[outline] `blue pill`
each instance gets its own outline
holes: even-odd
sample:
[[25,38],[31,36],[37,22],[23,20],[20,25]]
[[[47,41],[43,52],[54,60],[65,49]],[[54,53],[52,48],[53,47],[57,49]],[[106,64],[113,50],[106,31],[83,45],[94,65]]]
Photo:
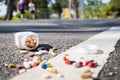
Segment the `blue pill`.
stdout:
[[42,69],[46,69],[47,68],[47,64],[42,64],[41,67]]

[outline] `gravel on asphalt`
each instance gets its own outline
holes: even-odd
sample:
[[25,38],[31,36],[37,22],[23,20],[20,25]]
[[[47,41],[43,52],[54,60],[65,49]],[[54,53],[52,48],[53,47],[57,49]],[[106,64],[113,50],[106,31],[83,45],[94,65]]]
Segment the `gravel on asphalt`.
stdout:
[[[7,63],[5,64],[11,63],[15,64],[22,63],[24,59],[28,58],[28,55],[19,54],[20,49],[17,48],[15,44],[14,35],[14,33],[10,33],[4,34],[4,33],[2,34],[1,32],[0,37],[0,80],[8,80],[13,77],[17,75],[18,75],[18,69],[14,68],[10,69],[3,67],[4,64]],[[39,40],[40,46],[48,48],[52,47],[56,47],[58,48],[56,52],[58,54],[59,54],[67,49],[69,49],[69,48],[78,44],[89,38],[98,33],[99,32],[90,32],[92,33],[88,32],[83,33],[77,32],[79,33],[38,33],[39,35],[40,40],[39,38]],[[47,54],[48,55],[45,55],[48,59],[52,57],[51,56]]]

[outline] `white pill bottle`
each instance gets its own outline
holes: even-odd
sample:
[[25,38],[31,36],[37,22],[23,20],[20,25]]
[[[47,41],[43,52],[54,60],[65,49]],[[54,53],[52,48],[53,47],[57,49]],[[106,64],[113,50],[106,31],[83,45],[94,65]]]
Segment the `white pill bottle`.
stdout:
[[38,48],[39,42],[39,38],[37,33],[31,32],[18,32],[16,33],[15,34],[15,43],[18,48],[23,49],[31,50],[36,48],[37,46]]

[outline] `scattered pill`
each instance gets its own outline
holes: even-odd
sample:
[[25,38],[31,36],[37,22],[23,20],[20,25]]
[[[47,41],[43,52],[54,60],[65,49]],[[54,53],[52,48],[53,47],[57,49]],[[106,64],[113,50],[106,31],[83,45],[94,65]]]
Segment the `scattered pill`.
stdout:
[[31,68],[30,64],[27,62],[25,62],[24,61],[23,66],[27,69]]
[[26,72],[26,69],[21,69],[20,71],[19,69],[19,74],[23,74],[22,73]]
[[79,62],[79,66],[82,67],[83,66],[83,62]]
[[44,56],[41,58],[42,61],[47,60]]
[[65,60],[66,65],[67,64],[71,64],[71,61],[69,60]]
[[85,79],[92,78],[92,74],[90,73],[83,73],[79,76],[83,79]]
[[46,69],[47,67],[47,65],[45,64],[41,64],[41,68],[43,69]]
[[14,66],[14,64],[10,63],[9,65],[8,63],[8,68],[13,68]]
[[64,62],[66,60],[68,59],[65,57],[63,57]]
[[66,52],[64,55],[65,56],[69,56]]
[[48,68],[49,66],[50,68],[51,64],[50,62],[46,62]]
[[91,73],[90,69],[86,68],[88,69],[85,69],[81,72],[80,76],[83,80],[84,79],[92,78],[92,71]]
[[30,61],[34,61],[32,60],[35,58],[31,57],[29,59]]
[[77,63],[73,63],[73,65],[75,68],[79,68],[81,66]]
[[44,74],[43,77],[44,79],[48,79],[52,77],[51,76],[47,74]]
[[29,52],[26,50],[20,50],[20,52],[18,53],[23,54],[27,54]]
[[5,63],[4,66],[7,67],[8,67],[8,64]]
[[21,64],[17,64],[16,67],[18,69],[22,69],[23,67],[23,65]]
[[58,77],[64,77],[62,74],[58,73],[57,76]]
[[40,59],[37,60],[37,61],[39,65],[42,61]]
[[57,53],[53,52],[53,49],[50,49],[48,53],[53,56],[53,57],[57,55]]
[[30,64],[31,67],[35,67],[39,64],[37,62],[33,62]]
[[90,62],[89,64],[88,62],[88,66],[91,68],[94,68],[95,67],[95,63],[94,62]]
[[47,70],[52,73],[57,74],[57,70],[53,68],[48,67]]

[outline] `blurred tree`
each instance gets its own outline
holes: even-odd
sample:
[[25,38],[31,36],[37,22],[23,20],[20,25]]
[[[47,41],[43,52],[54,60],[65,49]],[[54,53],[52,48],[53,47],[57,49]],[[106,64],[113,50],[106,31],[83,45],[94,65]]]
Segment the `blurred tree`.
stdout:
[[61,17],[62,9],[62,5],[60,4],[61,2],[61,0],[56,0],[56,2],[54,4],[53,2],[50,8],[50,9],[52,12],[53,13],[57,13],[60,19]]
[[13,14],[14,4],[15,0],[6,0],[7,8],[7,12],[5,16],[4,20],[11,20],[13,16]]
[[113,15],[115,18],[120,17],[120,0],[111,0],[112,7],[111,10],[113,11]]
[[74,11],[74,18],[79,18],[78,9],[78,3],[79,5],[78,0],[72,0],[72,7]]
[[114,11],[118,10],[119,12],[120,8],[120,0],[111,0],[112,6],[113,6],[113,10],[116,10]]

